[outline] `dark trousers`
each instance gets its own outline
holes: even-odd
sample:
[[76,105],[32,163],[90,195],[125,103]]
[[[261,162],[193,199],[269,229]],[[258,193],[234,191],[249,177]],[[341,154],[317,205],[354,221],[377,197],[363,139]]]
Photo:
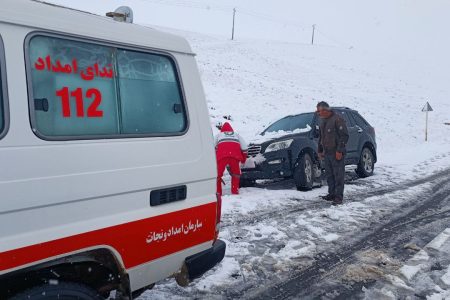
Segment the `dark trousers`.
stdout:
[[339,197],[343,199],[344,188],[345,168],[345,159],[344,155],[340,161],[336,160],[335,153],[331,154],[325,154],[324,158],[326,175],[328,187],[328,194],[336,196],[334,197]]

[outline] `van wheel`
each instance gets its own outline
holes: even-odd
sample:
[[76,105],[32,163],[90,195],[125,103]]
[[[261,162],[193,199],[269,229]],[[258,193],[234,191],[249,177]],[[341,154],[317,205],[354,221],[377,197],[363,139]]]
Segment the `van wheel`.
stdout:
[[240,187],[251,187],[255,186],[256,182],[255,180],[251,179],[242,179],[241,177],[240,182]]
[[360,160],[357,166],[356,172],[358,176],[362,178],[367,177],[373,175],[374,167],[374,156],[372,152],[368,147],[364,147],[361,153]]
[[61,300],[71,300],[75,299],[80,300],[105,300],[105,298],[101,297],[96,291],[85,285],[76,283],[66,282],[61,282],[54,284],[47,284],[35,287],[25,291],[12,297],[10,300],[21,300],[25,299],[42,300],[50,300],[54,299]]
[[304,191],[311,190],[313,186],[314,176],[314,171],[312,159],[308,153],[304,153],[299,159],[293,175],[294,181],[298,191]]

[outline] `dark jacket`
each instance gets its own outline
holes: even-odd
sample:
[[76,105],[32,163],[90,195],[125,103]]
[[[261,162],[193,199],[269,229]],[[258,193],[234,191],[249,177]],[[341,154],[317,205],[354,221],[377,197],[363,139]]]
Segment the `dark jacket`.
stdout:
[[332,115],[326,119],[322,119],[319,129],[320,132],[318,144],[318,151],[330,154],[337,152],[345,153],[346,148],[346,144],[349,138],[348,130],[344,119],[332,110]]

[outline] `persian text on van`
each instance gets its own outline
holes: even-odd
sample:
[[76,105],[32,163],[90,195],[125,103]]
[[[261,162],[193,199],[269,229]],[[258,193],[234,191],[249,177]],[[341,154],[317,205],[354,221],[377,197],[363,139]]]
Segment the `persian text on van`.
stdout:
[[158,232],[154,231],[149,234],[146,239],[147,244],[149,244],[155,242],[165,241],[172,237],[182,234],[186,235],[190,234],[199,230],[203,227],[203,223],[197,219],[196,220],[195,222],[189,221],[188,225],[183,223],[179,226],[172,226],[170,229],[164,230],[163,229]]
[[[35,63],[35,68],[40,71],[45,70],[50,71],[55,73],[78,74],[79,70],[78,67],[78,63],[76,59],[73,59],[71,63],[66,64],[62,64],[60,60],[52,61],[51,56],[47,55],[45,58],[39,57]],[[84,80],[90,81],[97,77],[104,78],[114,78],[114,71],[111,64],[106,67],[102,67],[97,63],[94,64],[80,71],[80,77]]]

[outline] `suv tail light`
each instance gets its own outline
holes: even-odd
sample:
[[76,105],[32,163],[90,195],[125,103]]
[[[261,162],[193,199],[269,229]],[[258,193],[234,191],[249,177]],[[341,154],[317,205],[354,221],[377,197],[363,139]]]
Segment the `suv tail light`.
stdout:
[[369,127],[369,132],[375,136],[375,128],[373,127]]
[[216,211],[216,225],[215,240],[217,239],[219,234],[220,228],[221,217],[221,213],[222,199],[220,194],[218,193],[216,193],[217,202]]

